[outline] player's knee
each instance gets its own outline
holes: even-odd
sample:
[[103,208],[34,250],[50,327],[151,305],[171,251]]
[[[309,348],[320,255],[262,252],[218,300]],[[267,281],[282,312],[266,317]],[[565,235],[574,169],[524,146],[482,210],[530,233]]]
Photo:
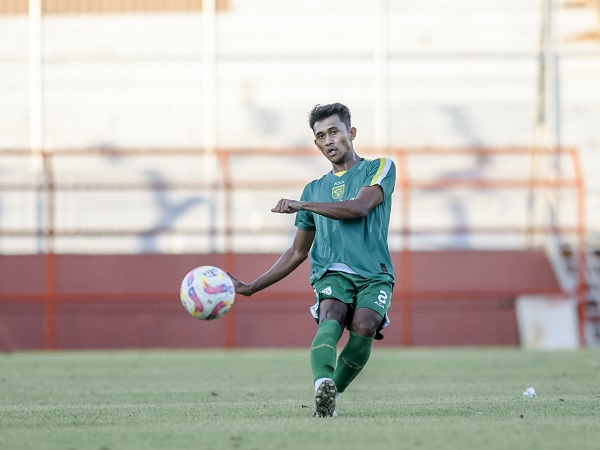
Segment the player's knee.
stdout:
[[374,311],[366,309],[360,309],[356,311],[352,321],[351,331],[362,336],[370,337],[374,337],[378,328],[383,320],[380,315]]
[[336,320],[343,329],[344,323],[346,319],[347,310],[347,306],[342,302],[337,300],[331,299],[327,299],[322,301],[321,301],[319,313],[319,322],[321,323],[328,320]]
[[360,321],[358,322],[353,322],[352,327],[352,331],[357,334],[362,336],[369,337],[374,337],[376,333],[377,327],[370,323],[365,323]]

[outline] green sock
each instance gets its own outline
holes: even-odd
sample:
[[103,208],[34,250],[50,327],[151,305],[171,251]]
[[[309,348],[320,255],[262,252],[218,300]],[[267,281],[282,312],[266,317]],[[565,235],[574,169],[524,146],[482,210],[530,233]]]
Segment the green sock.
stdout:
[[362,336],[350,331],[350,336],[346,345],[340,354],[338,359],[333,378],[339,393],[344,392],[347,387],[355,378],[366,364],[370,356],[373,338]]
[[311,347],[311,364],[314,382],[321,378],[333,378],[333,373],[335,368],[337,351],[336,350],[337,343],[341,337],[343,331],[339,324],[336,320],[328,320],[319,324],[318,329]]

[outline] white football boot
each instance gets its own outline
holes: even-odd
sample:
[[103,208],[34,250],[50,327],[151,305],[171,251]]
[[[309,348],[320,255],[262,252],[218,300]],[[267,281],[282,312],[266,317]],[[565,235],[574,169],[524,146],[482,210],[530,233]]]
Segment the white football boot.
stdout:
[[334,381],[328,377],[323,379],[319,379],[315,384],[315,406],[314,417],[327,417],[338,416],[335,410],[337,395],[337,390]]

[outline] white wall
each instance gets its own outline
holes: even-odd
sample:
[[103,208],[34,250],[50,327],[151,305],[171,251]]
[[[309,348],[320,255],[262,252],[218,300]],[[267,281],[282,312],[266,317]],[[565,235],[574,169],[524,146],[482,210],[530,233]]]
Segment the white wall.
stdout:
[[[301,2],[289,0],[231,0],[231,10],[217,16],[217,116],[217,146],[226,147],[284,148],[313,145],[306,113],[314,104],[340,100],[351,107],[358,132],[357,149],[386,141],[392,146],[529,146],[533,137],[541,0],[456,1],[428,0],[388,0],[384,26],[375,21],[375,2],[335,0]],[[43,142],[46,148],[199,148],[205,141],[203,134],[203,18],[202,14],[48,16],[43,19]],[[594,26],[595,16],[587,9],[563,9],[557,2],[555,19],[558,56],[561,143],[581,149],[588,182],[588,225],[597,234],[600,230],[600,184],[594,168],[598,166],[600,144],[596,110],[600,102],[600,44],[568,41],[568,37]],[[0,149],[29,149],[28,22],[23,16],[2,16],[0,26]],[[132,214],[129,224],[181,223],[211,214],[184,195],[175,193],[171,204],[148,193],[127,199],[121,209]],[[66,180],[86,176],[103,180],[113,176],[169,179],[181,173],[180,162],[147,163],[130,166],[123,161],[105,160],[80,168],[75,161],[65,165],[60,173]],[[112,214],[116,196],[64,193],[58,224],[78,228],[100,223],[116,225],[124,213]],[[439,199],[418,198],[425,205],[416,218],[460,226],[482,212],[479,193]],[[15,202],[15,192],[0,194],[0,227],[35,229],[40,224],[38,200]],[[139,237],[124,245],[121,239],[96,251],[176,250],[189,248],[190,243],[140,245]],[[502,173],[504,160],[463,158],[453,175],[475,171]],[[523,222],[520,196],[513,203],[502,196],[484,205],[500,205],[486,217],[511,216],[517,225]],[[34,162],[3,163],[0,178],[36,179]],[[36,242],[1,238],[0,251],[35,251]],[[94,251],[99,241],[72,236],[63,251]],[[374,55],[387,29],[387,69],[379,73]],[[318,160],[298,165],[307,179],[326,169]],[[89,203],[104,205],[102,220],[81,213]],[[382,128],[377,100],[382,93],[389,119]],[[435,166],[423,174],[448,177],[447,167]],[[463,245],[443,238],[434,245]],[[211,246],[205,242],[189,249],[196,252]],[[255,226],[270,219],[261,216],[254,219]],[[185,212],[175,207],[191,200]],[[268,204],[276,192],[257,202]],[[456,205],[468,213],[456,215]],[[275,246],[285,245],[286,235]]]

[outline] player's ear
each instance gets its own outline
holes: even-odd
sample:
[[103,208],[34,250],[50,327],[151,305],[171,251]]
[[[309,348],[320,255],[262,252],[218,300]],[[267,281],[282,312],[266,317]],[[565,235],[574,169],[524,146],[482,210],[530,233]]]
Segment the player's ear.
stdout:
[[357,131],[355,127],[351,127],[349,131],[350,140],[354,140],[356,136]]

